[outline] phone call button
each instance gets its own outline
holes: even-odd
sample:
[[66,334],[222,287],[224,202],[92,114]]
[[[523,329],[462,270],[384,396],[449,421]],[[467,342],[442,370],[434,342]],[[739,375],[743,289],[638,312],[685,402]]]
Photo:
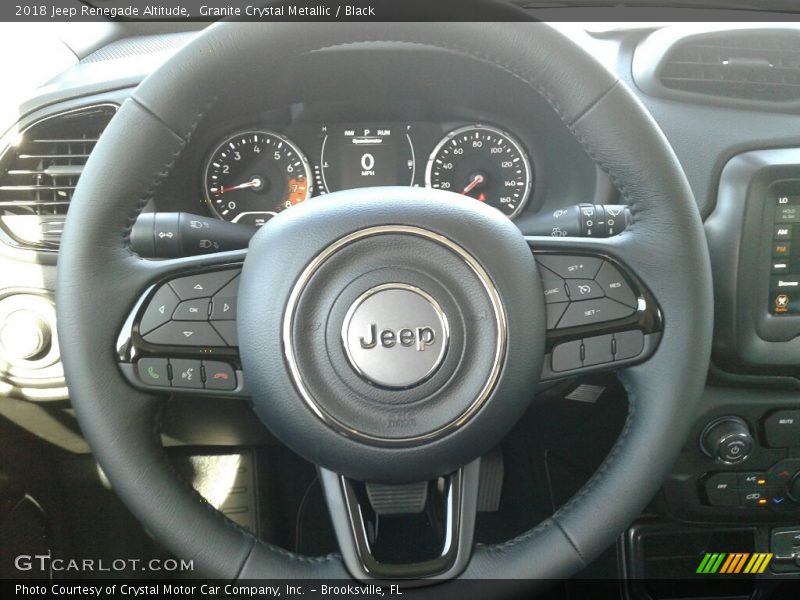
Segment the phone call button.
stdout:
[[170,387],[170,381],[168,373],[168,360],[164,358],[142,358],[138,363],[138,370],[139,376],[144,383],[150,385],[164,387]]
[[234,370],[229,364],[218,361],[203,361],[205,373],[205,388],[213,390],[230,391],[235,390],[237,386],[236,377]]

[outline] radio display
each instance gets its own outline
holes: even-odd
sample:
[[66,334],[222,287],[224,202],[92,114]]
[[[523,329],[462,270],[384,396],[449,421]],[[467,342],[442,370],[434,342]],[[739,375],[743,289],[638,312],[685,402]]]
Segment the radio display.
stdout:
[[771,270],[769,304],[770,313],[777,316],[800,314],[800,195],[776,195],[775,200],[775,209],[774,222],[770,244]]

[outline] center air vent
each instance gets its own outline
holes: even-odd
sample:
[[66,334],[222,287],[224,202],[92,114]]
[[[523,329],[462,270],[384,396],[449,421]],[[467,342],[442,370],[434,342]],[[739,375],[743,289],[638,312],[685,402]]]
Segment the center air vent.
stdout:
[[771,105],[788,107],[800,102],[800,29],[787,27],[775,28],[735,28],[703,32],[692,31],[680,26],[659,30],[650,35],[637,47],[634,57],[633,71],[636,82],[643,90],[654,95],[693,98],[707,97],[716,101],[755,104],[764,107]]
[[66,213],[75,188],[84,166],[99,137],[116,111],[116,106],[108,104],[79,109],[54,115],[38,121],[23,131],[6,149],[0,159],[0,223],[7,234],[19,245],[39,249],[57,249]]
[[736,33],[689,39],[674,48],[664,62],[660,77],[662,83],[666,87],[700,93],[769,101],[788,101],[800,98],[800,34],[754,33],[747,34]]

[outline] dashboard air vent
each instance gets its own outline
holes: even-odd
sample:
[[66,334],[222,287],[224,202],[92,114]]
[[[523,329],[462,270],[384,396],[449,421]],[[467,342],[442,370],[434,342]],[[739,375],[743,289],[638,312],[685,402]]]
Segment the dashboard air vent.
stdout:
[[0,222],[5,233],[21,246],[38,249],[57,249],[65,216],[75,188],[84,166],[99,137],[116,111],[116,106],[108,104],[89,107],[56,114],[35,122],[14,139],[0,157]]
[[661,84],[667,88],[706,95],[772,102],[786,102],[800,99],[800,31],[733,31],[687,37],[674,45],[663,61],[659,76]]

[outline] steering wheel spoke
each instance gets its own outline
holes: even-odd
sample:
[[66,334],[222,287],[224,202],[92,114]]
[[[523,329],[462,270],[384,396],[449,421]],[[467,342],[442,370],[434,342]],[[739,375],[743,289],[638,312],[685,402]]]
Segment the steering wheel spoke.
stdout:
[[653,295],[625,262],[624,257],[631,249],[616,239],[583,239],[540,237],[527,237],[528,242],[534,253],[542,280],[547,314],[546,352],[541,381],[558,379],[586,373],[614,370],[646,360],[657,347],[662,327],[661,312]]
[[382,485],[359,482],[325,469],[319,469],[328,507],[345,564],[353,575],[362,580],[414,580],[416,584],[457,577],[471,558],[480,471],[480,458],[454,472],[430,481],[393,485]]
[[149,284],[139,297],[120,331],[117,344],[118,365],[128,382],[137,389],[153,392],[230,397],[242,397],[247,395],[239,357],[236,318],[238,281],[245,253],[241,251],[166,260],[139,260],[136,268],[146,271]]

